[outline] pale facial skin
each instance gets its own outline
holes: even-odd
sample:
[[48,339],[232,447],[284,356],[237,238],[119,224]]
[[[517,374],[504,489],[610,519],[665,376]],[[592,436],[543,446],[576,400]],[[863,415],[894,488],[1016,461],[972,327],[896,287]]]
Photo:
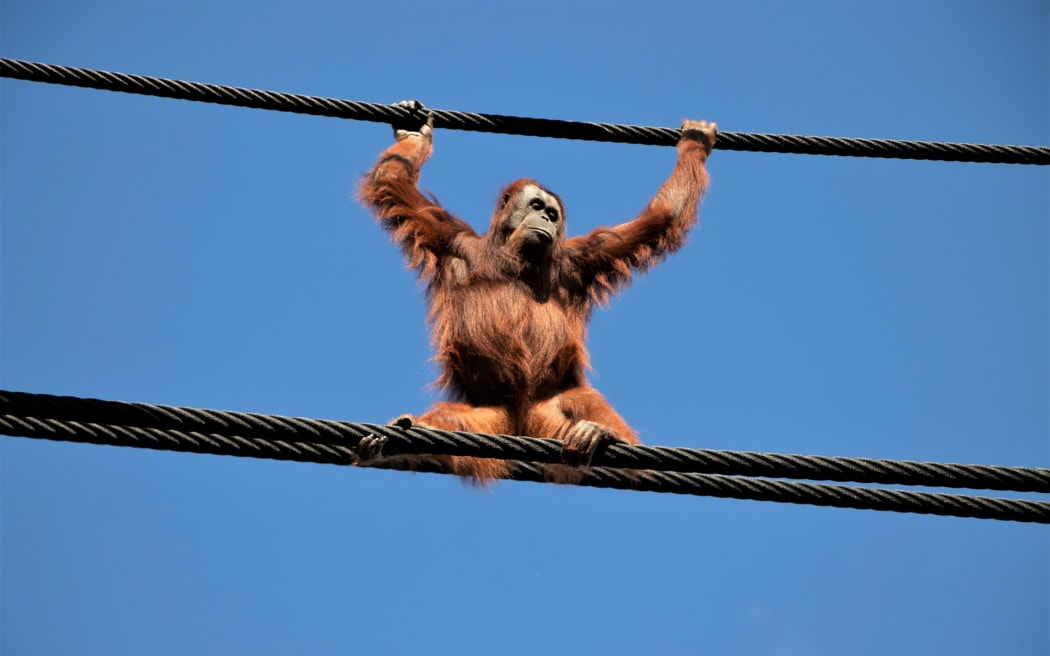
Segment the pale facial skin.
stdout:
[[[523,249],[537,251],[541,255],[546,255],[551,252],[558,238],[560,224],[563,220],[563,213],[557,198],[536,185],[528,184],[517,197],[516,205],[504,226],[510,233],[519,235]],[[509,195],[504,197],[504,203],[510,200]]]

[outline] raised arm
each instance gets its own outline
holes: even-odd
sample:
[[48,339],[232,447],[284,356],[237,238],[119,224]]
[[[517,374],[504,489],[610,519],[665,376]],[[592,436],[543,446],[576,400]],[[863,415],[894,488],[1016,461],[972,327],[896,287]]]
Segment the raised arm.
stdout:
[[709,183],[705,163],[715,143],[717,128],[713,122],[685,120],[677,147],[678,157],[675,168],[643,212],[633,220],[616,226],[596,229],[588,235],[570,239],[566,246],[587,290],[596,301],[601,302],[629,283],[633,272],[645,270],[682,246],[687,232],[696,223],[700,200]]
[[421,278],[431,279],[441,258],[449,251],[455,238],[461,234],[476,235],[470,225],[446,212],[434,199],[423,195],[417,187],[421,168],[432,153],[432,120],[428,119],[426,123],[416,131],[397,129],[395,133],[396,143],[383,152],[375,166],[361,181],[358,192],[359,199],[370,207],[384,230],[389,233],[408,259],[410,266],[419,269]]

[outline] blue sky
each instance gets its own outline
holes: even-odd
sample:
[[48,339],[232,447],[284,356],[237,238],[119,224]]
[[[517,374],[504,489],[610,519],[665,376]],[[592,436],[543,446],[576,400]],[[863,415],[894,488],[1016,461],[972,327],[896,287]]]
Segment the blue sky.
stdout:
[[[1050,652],[1050,533],[1044,526],[509,483],[481,493],[447,477],[59,443],[0,437],[2,653],[12,656],[87,654],[717,653],[786,655],[923,653],[1043,655]],[[436,397],[420,289],[385,236],[350,195],[354,183],[392,139],[386,126],[4,80],[0,82],[0,212],[0,384],[5,389],[370,422],[424,409]],[[710,161],[712,185],[688,247],[642,278],[591,323],[592,380],[649,444],[1050,467],[1050,172],[1047,168],[716,152]],[[377,102],[416,98],[437,109],[675,127],[685,118],[716,120],[723,130],[1034,145],[1050,145],[1050,11],[1046,2],[399,3],[5,2],[0,5],[0,55],[43,62]],[[673,149],[440,131],[422,182],[452,211],[482,229],[501,185],[524,175],[539,179],[565,199],[571,235],[629,218],[646,203],[673,166]]]

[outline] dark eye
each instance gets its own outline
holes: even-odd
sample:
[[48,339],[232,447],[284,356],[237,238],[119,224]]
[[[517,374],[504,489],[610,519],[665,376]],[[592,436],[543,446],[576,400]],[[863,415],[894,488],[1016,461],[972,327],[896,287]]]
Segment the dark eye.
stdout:
[[559,214],[557,210],[553,208],[549,208],[548,214],[551,220],[556,222],[558,220]]
[[541,199],[536,198],[531,201],[530,204],[531,207],[536,210],[540,210],[544,208],[544,204]]

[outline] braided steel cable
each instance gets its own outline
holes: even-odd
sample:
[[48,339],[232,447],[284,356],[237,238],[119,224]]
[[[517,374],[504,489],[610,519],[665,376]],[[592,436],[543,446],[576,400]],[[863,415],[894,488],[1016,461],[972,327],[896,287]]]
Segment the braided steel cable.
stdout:
[[[961,495],[795,482],[755,478],[654,471],[632,471],[600,467],[581,469],[581,478],[572,484],[581,486],[667,493],[845,508],[1050,524],[1050,502],[1046,502]],[[519,467],[511,467],[511,476],[516,480],[535,480],[531,471],[527,479],[521,467],[536,468],[529,463],[514,463]]]
[[[248,438],[283,444],[305,443],[354,450],[362,437],[377,436],[384,439],[383,456],[432,454],[473,456],[546,463],[560,463],[562,443],[556,440],[448,431],[419,427],[408,429],[391,426],[101,400],[0,390],[0,414],[26,418],[51,419],[67,422],[156,429],[186,433]],[[1050,493],[1050,469],[781,454],[614,444],[594,455],[593,466],[722,475],[887,484],[1025,492]]]
[[357,459],[353,446],[287,440],[164,428],[116,425],[0,414],[0,433],[11,436],[26,437],[80,443],[141,448],[169,451],[222,455],[326,464],[350,465]]
[[[675,472],[637,471],[598,467],[577,470],[579,478],[570,484],[582,486],[847,508],[1050,524],[1050,502],[877,489]],[[354,450],[344,445],[318,444],[133,426],[121,426],[8,415],[0,415],[0,433],[8,435],[97,444],[331,464],[350,464],[354,459]],[[541,464],[510,461],[508,467],[512,481],[551,482]],[[440,461],[424,457],[410,467],[380,461],[366,466],[377,468],[408,469],[421,472],[449,473]]]
[[[843,508],[1048,524],[1050,520],[1050,503],[1035,501],[855,487],[712,475],[651,471],[628,471],[604,467],[591,467],[579,470],[579,478],[569,484],[586,487],[677,494]],[[550,482],[550,478],[539,464],[509,460],[508,467],[510,480],[534,482]],[[440,462],[425,461],[411,467],[413,472],[448,473]],[[374,467],[397,469],[404,468],[378,463]]]
[[[419,118],[419,111],[406,107],[202,83],[0,58],[0,77],[186,100],[392,124]],[[1050,164],[1050,147],[997,145],[729,132],[719,132],[716,148],[726,150],[865,157],[1045,165]],[[483,114],[429,109],[437,128],[543,137],[666,146],[676,145],[680,133],[678,129]]]

